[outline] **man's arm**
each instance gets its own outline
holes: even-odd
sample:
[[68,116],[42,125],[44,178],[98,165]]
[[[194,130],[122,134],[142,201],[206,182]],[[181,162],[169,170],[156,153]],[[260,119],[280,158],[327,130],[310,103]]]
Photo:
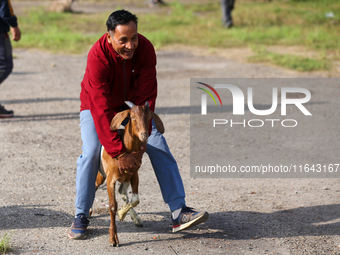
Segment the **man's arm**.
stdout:
[[17,19],[18,18],[14,15],[13,10],[11,4],[9,0],[0,0],[0,18],[5,22],[11,27],[11,31],[13,36],[12,39],[15,41],[19,41],[21,37],[21,32],[18,26]]
[[111,157],[115,157],[124,152],[126,152],[124,146],[117,132],[118,131],[110,131],[110,125],[111,121],[114,116],[114,109],[110,108],[109,99],[110,85],[108,81],[110,73],[110,66],[103,57],[98,56],[91,50],[88,57],[86,72],[83,82],[83,88],[87,91],[91,114],[92,115],[99,140],[107,152]]

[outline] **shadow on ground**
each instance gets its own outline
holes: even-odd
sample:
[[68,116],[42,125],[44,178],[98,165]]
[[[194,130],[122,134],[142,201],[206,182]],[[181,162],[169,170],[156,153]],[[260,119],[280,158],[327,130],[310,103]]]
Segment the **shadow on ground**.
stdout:
[[0,230],[22,229],[41,228],[56,227],[60,227],[69,226],[73,215],[58,211],[54,210],[52,205],[28,205],[30,206],[22,205],[16,206],[10,206],[0,207]]
[[[244,240],[263,238],[279,238],[299,236],[311,236],[338,235],[340,227],[340,204],[328,205],[308,207],[277,211],[272,213],[263,213],[248,211],[229,211],[209,214],[211,215],[207,222],[186,231],[179,232],[178,238],[175,235],[171,240],[186,238],[198,239],[196,238]],[[157,213],[138,213],[143,220],[144,228],[136,228],[132,222],[117,222],[118,233],[134,233],[167,234],[171,234],[170,216],[170,212],[161,212]],[[107,226],[107,228],[96,229],[94,226],[90,230],[89,238],[93,238],[99,235],[108,235],[109,221],[103,219],[104,215],[107,218],[108,213],[100,214],[92,218],[92,220],[95,226]],[[160,221],[146,220],[146,219],[160,216],[164,219]],[[163,241],[168,238],[161,236],[155,240],[150,240],[150,242]],[[123,245],[132,245],[139,242],[132,242]],[[149,242],[144,240],[139,243]]]
[[[312,235],[316,236],[325,235],[338,235],[340,227],[340,204],[327,205],[308,207],[303,207],[292,209],[278,211],[271,213],[263,213],[248,211],[231,211],[212,213],[207,222],[193,228],[193,230],[202,230],[197,235],[190,230],[179,232],[188,237],[196,237],[194,236],[214,238],[243,239],[281,237]],[[73,215],[58,211],[52,209],[53,205],[32,205],[28,206],[16,206],[0,207],[0,229],[22,229],[29,228],[60,227],[69,226]],[[139,228],[135,227],[132,222],[117,222],[120,232],[149,232],[158,234],[171,232],[170,219],[170,212],[159,212],[155,213],[138,213],[143,220],[144,228]],[[91,218],[95,226],[109,227],[109,221],[107,220],[108,212],[103,211]],[[96,235],[96,230],[92,229],[93,235]],[[158,220],[149,219],[153,217]],[[163,220],[159,220],[160,216]]]
[[[309,236],[338,235],[340,227],[340,204],[328,205],[308,207],[277,211],[272,213],[263,213],[248,211],[229,211],[214,213],[210,214],[208,221],[189,230],[183,231],[178,234],[171,234],[170,216],[170,212],[138,213],[143,220],[144,227],[140,228],[134,226],[132,221],[117,222],[118,233],[125,233],[148,234],[157,235],[157,239],[144,240],[145,238],[130,241],[124,240],[124,247],[138,243],[143,243],[165,241],[169,239],[168,234],[172,235],[171,240],[182,239],[196,239],[200,238],[215,239],[244,240],[266,238],[279,238],[299,236]],[[73,215],[58,211],[52,209],[52,205],[33,205],[29,206],[18,206],[0,207],[0,229],[7,230],[60,227],[68,227],[70,226]],[[109,239],[109,214],[107,210],[100,210],[91,219],[91,223],[89,228],[88,239],[96,238],[99,236],[107,236]]]

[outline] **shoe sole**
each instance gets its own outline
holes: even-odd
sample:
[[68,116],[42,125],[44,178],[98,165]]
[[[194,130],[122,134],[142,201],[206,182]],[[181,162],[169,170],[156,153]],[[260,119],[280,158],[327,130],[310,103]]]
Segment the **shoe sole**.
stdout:
[[71,236],[69,232],[68,234],[68,237],[71,239],[78,240],[82,240],[86,239],[87,236],[85,235],[79,238],[78,236],[78,238],[74,237]]
[[172,232],[174,233],[177,232],[184,230],[197,225],[204,222],[209,218],[209,215],[206,211],[202,216],[197,218],[194,220],[181,225],[179,227],[173,228]]
[[14,116],[14,114],[9,114],[11,115],[0,115],[0,118],[10,118]]

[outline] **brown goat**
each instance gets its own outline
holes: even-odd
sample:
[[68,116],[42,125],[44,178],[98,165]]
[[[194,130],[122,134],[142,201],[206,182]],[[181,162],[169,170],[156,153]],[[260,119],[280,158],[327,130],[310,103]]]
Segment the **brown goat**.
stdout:
[[[118,212],[119,219],[123,221],[128,211],[136,226],[143,227],[141,220],[132,207],[134,207],[139,204],[138,189],[139,180],[138,171],[134,172],[134,175],[125,174],[123,175],[119,172],[117,160],[108,155],[104,148],[102,149],[101,166],[96,179],[96,190],[107,178],[107,189],[109,197],[109,205],[111,220],[109,232],[110,234],[110,241],[113,246],[119,246],[119,242],[117,234],[117,229],[115,221],[115,218],[117,210],[117,203],[115,195],[115,186],[117,180],[121,183],[118,191],[125,203]],[[164,133],[164,127],[162,122],[158,115],[152,112],[149,108],[148,102],[143,106],[136,106],[129,102],[125,102],[132,108],[127,110],[117,113],[111,122],[111,130],[117,130],[121,124],[126,118],[130,119],[128,124],[126,125],[123,140],[127,154],[133,151],[139,151],[143,143],[147,142],[149,134],[149,124],[152,117],[157,129],[160,133]],[[129,201],[127,194],[127,189],[129,186],[131,182],[132,191],[131,204]]]

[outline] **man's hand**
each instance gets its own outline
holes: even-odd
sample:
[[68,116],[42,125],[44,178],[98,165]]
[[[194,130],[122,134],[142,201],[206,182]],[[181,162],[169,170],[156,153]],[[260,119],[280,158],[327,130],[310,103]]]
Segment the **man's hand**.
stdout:
[[133,156],[127,153],[126,153],[118,159],[118,166],[119,170],[122,175],[126,174],[131,175],[140,167],[140,161],[138,160]]
[[19,28],[17,27],[11,27],[11,31],[12,35],[13,35],[12,40],[17,41],[19,41],[21,37],[21,32]]
[[135,158],[141,162],[143,155],[146,150],[146,142],[144,142],[141,147],[140,149],[142,150],[138,151],[133,151],[130,155],[134,156]]

